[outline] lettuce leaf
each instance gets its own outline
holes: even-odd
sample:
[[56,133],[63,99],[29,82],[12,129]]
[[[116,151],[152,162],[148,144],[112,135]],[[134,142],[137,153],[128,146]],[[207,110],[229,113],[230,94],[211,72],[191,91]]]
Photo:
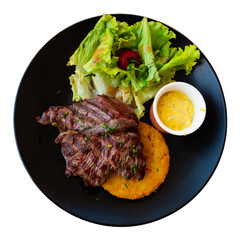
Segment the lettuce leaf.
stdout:
[[83,65],[87,63],[92,57],[94,53],[98,47],[102,39],[106,37],[108,37],[107,32],[113,31],[113,33],[118,25],[115,17],[113,17],[110,15],[106,15],[104,14],[96,24],[93,30],[91,30],[81,43],[74,53],[70,58],[67,64],[69,66],[71,66],[76,65],[76,69],[82,69],[80,70],[84,72]]
[[[144,103],[150,99],[154,98],[159,89],[168,83],[173,82],[176,71],[185,70],[186,75],[190,74],[197,60],[200,56],[200,52],[195,45],[185,46],[184,50],[176,47],[171,47],[171,39],[177,38],[175,33],[161,23],[152,21],[148,22],[147,18],[143,18],[142,20],[131,25],[125,22],[116,21],[116,18],[110,15],[103,14],[92,30],[87,35],[70,58],[67,64],[69,66],[76,66],[75,73],[69,77],[73,93],[73,101],[79,101],[86,98],[92,98],[99,94],[105,94],[116,98],[132,107],[139,118],[143,116],[145,108]],[[125,49],[131,49],[137,51],[142,59],[142,63],[136,68],[133,62],[128,66],[127,70],[123,70],[118,67],[119,52]]]
[[187,71],[186,72],[186,76],[190,74],[193,67],[196,63],[196,60],[200,58],[200,53],[197,49],[195,45],[188,45],[190,46],[185,46],[185,49],[183,50],[180,48],[176,51],[173,57],[159,69],[159,74],[162,75],[169,75],[169,73],[171,73],[174,75],[176,71],[183,70]]
[[85,77],[83,73],[79,70],[81,69],[77,69],[75,72],[75,74],[73,74],[69,77],[71,86],[72,86],[73,98],[72,100],[75,101],[80,101],[84,99],[90,99],[96,96],[96,92],[92,86],[91,84],[91,80],[87,77]]

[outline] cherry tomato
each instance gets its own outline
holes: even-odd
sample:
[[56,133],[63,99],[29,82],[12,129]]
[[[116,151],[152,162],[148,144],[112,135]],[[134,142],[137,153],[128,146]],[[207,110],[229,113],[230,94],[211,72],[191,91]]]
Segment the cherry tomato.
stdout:
[[128,50],[121,52],[119,56],[118,63],[117,63],[119,67],[120,68],[124,70],[127,70],[128,65],[132,63],[134,63],[134,64],[136,68],[140,65],[141,61],[141,57],[140,56],[136,51],[131,50]]

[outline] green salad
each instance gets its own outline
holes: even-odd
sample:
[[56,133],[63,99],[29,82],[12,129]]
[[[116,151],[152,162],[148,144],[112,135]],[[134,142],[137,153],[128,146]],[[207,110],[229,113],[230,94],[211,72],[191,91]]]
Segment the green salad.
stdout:
[[177,70],[185,70],[186,75],[190,74],[193,67],[200,56],[200,52],[195,45],[191,45],[187,46],[183,49],[171,46],[170,40],[176,37],[175,33],[170,30],[160,22],[148,21],[146,17],[141,21],[131,25],[124,22],[117,21],[116,17],[104,14],[85,38],[70,58],[67,66],[75,66],[75,72],[69,78],[73,93],[73,101],[80,101],[84,99],[94,98],[97,94],[105,94],[116,98],[132,107],[139,119],[144,115],[145,108],[143,104],[154,97],[160,88],[169,83],[174,81],[174,76]]

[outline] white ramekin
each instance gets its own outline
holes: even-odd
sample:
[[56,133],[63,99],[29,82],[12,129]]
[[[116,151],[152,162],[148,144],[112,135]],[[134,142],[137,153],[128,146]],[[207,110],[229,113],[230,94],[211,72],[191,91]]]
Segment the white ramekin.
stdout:
[[[167,133],[180,136],[184,136],[194,132],[195,131],[200,127],[204,120],[206,115],[206,106],[205,101],[203,97],[199,91],[196,88],[189,84],[182,82],[175,82],[166,85],[160,89],[156,95],[150,110],[150,118],[153,125],[160,131],[164,133]],[[159,100],[162,95],[170,91],[179,91],[187,95],[192,102],[194,107],[194,114],[193,121],[191,126],[183,130],[173,130],[164,125],[160,119],[157,113],[157,105]]]

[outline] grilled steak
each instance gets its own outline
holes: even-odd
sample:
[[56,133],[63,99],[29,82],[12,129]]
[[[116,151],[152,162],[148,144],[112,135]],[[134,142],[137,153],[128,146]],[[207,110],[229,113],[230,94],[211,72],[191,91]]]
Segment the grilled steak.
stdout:
[[134,112],[130,107],[123,103],[117,100],[107,96],[103,95],[99,95],[93,99],[86,99],[81,102],[75,103],[67,107],[61,106],[52,106],[42,114],[42,116],[37,118],[38,122],[45,125],[50,124],[56,127],[62,132],[68,130],[74,130],[81,133],[98,136],[102,134],[102,133],[106,134],[110,132],[126,131],[137,126],[138,124],[138,120]]
[[87,185],[99,186],[105,182],[109,174],[113,171],[118,171],[119,174],[127,179],[134,177],[142,179],[144,175],[145,162],[141,154],[142,144],[139,144],[139,136],[138,132],[117,133],[116,135],[104,136],[99,137],[93,136],[86,136],[78,133],[78,132],[70,130],[62,133],[56,138],[56,143],[61,143],[63,155],[66,161],[66,169],[65,174],[69,177],[78,175],[82,177]]
[[56,140],[56,143],[61,143],[63,155],[66,161],[66,166],[65,175],[69,177],[72,176],[80,176],[84,179],[85,185],[99,186],[105,182],[108,176],[112,169],[111,164],[101,151],[101,143],[97,137],[93,136],[88,138],[81,135],[77,132],[70,130],[71,131],[64,132],[59,135]]
[[55,142],[61,144],[63,155],[66,161],[66,168],[65,173],[68,177],[73,176],[80,176],[84,179],[85,185],[99,186],[105,182],[112,171],[117,171],[119,175],[123,176],[127,179],[134,177],[140,180],[144,177],[145,171],[145,161],[142,154],[142,150],[143,146],[140,142],[140,136],[137,129],[138,120],[133,110],[123,103],[115,99],[102,95],[92,99],[83,101],[66,107],[62,106],[53,106],[43,113],[42,116],[37,118],[38,122],[44,124],[51,124],[57,127],[61,132]]

